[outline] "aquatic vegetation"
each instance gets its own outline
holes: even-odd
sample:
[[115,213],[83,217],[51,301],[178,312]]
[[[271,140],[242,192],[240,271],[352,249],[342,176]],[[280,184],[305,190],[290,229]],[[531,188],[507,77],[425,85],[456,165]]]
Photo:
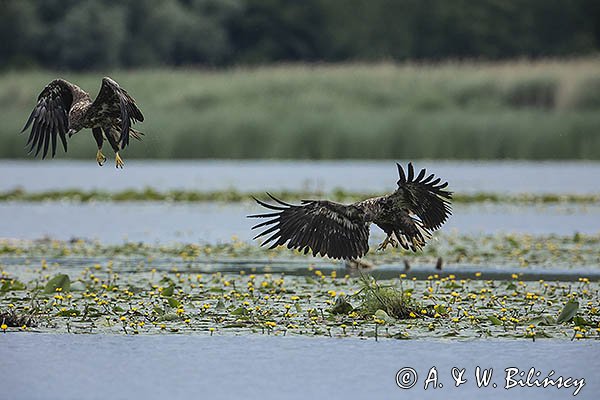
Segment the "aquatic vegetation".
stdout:
[[398,319],[406,319],[420,315],[420,309],[422,309],[413,298],[411,289],[401,290],[392,285],[387,286],[383,286],[374,279],[363,275],[361,278],[361,286],[362,301],[360,309],[363,314],[377,316],[381,319],[389,322],[390,317]]
[[6,333],[23,329],[46,332],[147,334],[172,333],[177,332],[209,335],[238,334],[345,336],[407,339],[429,337],[474,338],[478,337],[600,339],[599,283],[584,277],[575,282],[545,281],[523,281],[517,273],[508,280],[467,279],[432,274],[425,279],[410,278],[405,274],[398,274],[392,279],[375,281],[310,266],[307,275],[247,271],[243,269],[202,273],[179,264],[159,269],[153,266],[151,259],[139,266],[130,259],[97,259],[69,255],[47,260],[2,262],[0,283],[4,289],[0,294],[0,314],[5,315],[35,315],[37,327],[25,328],[4,322]]
[[[222,271],[239,270],[241,264],[245,269],[271,267],[278,265],[325,265],[345,268],[343,264],[335,261],[307,256],[299,252],[292,252],[283,247],[268,251],[253,243],[233,239],[228,243],[210,244],[181,243],[157,245],[134,242],[126,242],[116,245],[109,245],[94,241],[75,240],[63,241],[48,239],[32,241],[0,239],[0,263],[6,264],[39,262],[42,258],[49,262],[69,260],[69,264],[78,265],[85,258],[103,261],[109,259],[119,268],[128,270],[148,268],[167,269],[174,266],[178,268],[213,270],[217,268]],[[442,257],[444,269],[465,266],[480,266],[483,273],[490,267],[508,266],[526,271],[528,267],[549,269],[556,268],[590,267],[600,264],[600,234],[576,234],[567,236],[518,234],[464,235],[443,232],[435,235],[431,243],[420,252],[415,254],[391,247],[384,252],[375,251],[373,247],[365,259],[377,265],[403,265],[408,258],[413,266],[425,265],[434,266]],[[417,273],[413,267],[408,273]]]
[[35,318],[33,313],[31,312],[19,314],[14,309],[14,303],[11,307],[10,303],[8,306],[9,310],[4,312],[0,312],[0,325],[4,331],[10,327],[17,327],[25,330],[27,328],[36,326]]
[[[253,197],[264,198],[264,192],[241,192],[234,189],[217,191],[206,191],[172,190],[162,192],[152,188],[146,188],[142,190],[125,190],[113,192],[96,190],[86,191],[77,189],[52,191],[30,192],[18,189],[0,192],[0,201],[14,201],[33,202],[56,201],[90,202],[95,201],[128,202],[135,201],[194,202],[250,202]],[[501,203],[525,205],[548,204],[600,204],[600,194],[555,194],[547,193],[533,194],[527,193],[510,195],[504,194],[480,192],[481,193],[454,193],[452,202],[456,204]],[[281,191],[271,193],[285,201],[298,201],[302,199],[311,199],[328,198],[333,201],[344,202],[353,202],[366,198],[379,196],[385,193],[366,193],[350,192],[340,188],[336,188],[329,193],[314,191]]]

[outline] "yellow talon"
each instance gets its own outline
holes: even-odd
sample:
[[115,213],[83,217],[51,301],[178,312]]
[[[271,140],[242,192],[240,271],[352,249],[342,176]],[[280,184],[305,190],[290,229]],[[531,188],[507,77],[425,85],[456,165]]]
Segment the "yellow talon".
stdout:
[[124,163],[120,156],[118,152],[117,152],[115,156],[116,166],[116,168],[120,168],[122,169],[124,167]]
[[398,242],[390,235],[388,235],[384,241],[378,246],[377,250],[384,250],[386,249],[388,245],[391,245],[393,247],[398,247]]
[[97,163],[98,161],[99,166],[103,166],[106,160],[106,158],[99,149],[97,152],[96,159]]

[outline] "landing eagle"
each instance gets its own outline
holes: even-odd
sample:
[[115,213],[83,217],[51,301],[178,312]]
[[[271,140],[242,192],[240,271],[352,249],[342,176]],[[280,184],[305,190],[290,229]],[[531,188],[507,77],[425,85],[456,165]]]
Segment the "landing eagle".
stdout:
[[116,167],[121,169],[124,164],[119,154],[129,143],[130,137],[140,140],[143,133],[133,129],[131,125],[136,122],[142,122],[144,118],[133,98],[117,82],[106,76],[102,81],[102,86],[95,100],[91,99],[90,95],[77,86],[63,79],[56,79],[49,83],[38,96],[37,103],[25,125],[22,132],[27,130],[31,125],[31,131],[26,146],[30,144],[29,153],[35,151],[36,157],[43,147],[42,158],[46,157],[51,144],[53,158],[56,154],[57,144],[57,137],[61,140],[63,148],[67,152],[67,138],[86,128],[91,128],[98,147],[96,160],[101,167],[107,159],[101,152],[104,139],[108,141],[115,153]]
[[251,215],[250,218],[267,218],[267,220],[252,227],[252,229],[265,228],[254,239],[270,235],[261,246],[270,244],[269,250],[287,243],[287,248],[332,258],[350,260],[360,258],[368,252],[369,225],[373,222],[387,234],[386,239],[379,245],[378,250],[383,250],[389,245],[402,247],[416,252],[424,246],[434,230],[438,230],[451,214],[450,200],[453,194],[445,189],[448,184],[432,174],[426,177],[426,170],[422,169],[416,177],[412,163],[408,163],[407,174],[399,163],[397,165],[399,174],[398,189],[391,194],[373,198],[347,205],[325,200],[303,200],[300,205],[293,205],[280,200],[269,194],[275,205],[256,199],[257,203],[275,212]]

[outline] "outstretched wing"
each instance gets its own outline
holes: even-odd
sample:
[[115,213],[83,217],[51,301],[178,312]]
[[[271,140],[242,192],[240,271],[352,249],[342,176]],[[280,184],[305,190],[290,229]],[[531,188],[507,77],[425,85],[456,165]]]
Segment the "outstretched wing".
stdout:
[[125,89],[121,88],[118,83],[108,77],[102,78],[102,85],[99,93],[88,111],[88,118],[95,122],[95,120],[102,121],[113,120],[115,125],[120,124],[121,128],[119,142],[121,149],[125,148],[129,143],[130,130],[132,123],[141,122],[145,119],[135,102]]
[[286,243],[289,249],[297,249],[305,253],[312,252],[313,256],[318,254],[336,259],[354,259],[362,256],[368,252],[369,223],[365,222],[364,211],[352,205],[345,205],[328,201],[303,200],[301,205],[293,205],[282,201],[269,194],[276,204],[271,204],[255,199],[261,205],[276,212],[247,216],[251,218],[268,218],[268,220],[252,227],[252,229],[267,228],[253,238],[255,239],[271,234],[260,246],[270,244],[270,250]]
[[52,142],[52,158],[56,153],[57,137],[60,137],[65,153],[67,149],[66,133],[69,125],[68,116],[73,100],[73,85],[66,81],[61,79],[56,79],[49,83],[39,95],[37,103],[30,116],[21,132],[25,132],[32,125],[31,131],[26,146],[30,144],[29,154],[35,149],[35,156],[37,156],[43,146],[42,158],[45,158]]
[[395,194],[400,195],[403,206],[416,215],[422,222],[423,227],[429,230],[439,229],[451,214],[451,210],[450,201],[452,197],[452,193],[444,189],[448,186],[448,182],[440,183],[441,179],[436,177],[432,174],[425,178],[426,170],[422,169],[416,178],[412,163],[408,163],[408,172],[406,175],[401,165],[397,164],[400,177],[397,183],[399,186]]

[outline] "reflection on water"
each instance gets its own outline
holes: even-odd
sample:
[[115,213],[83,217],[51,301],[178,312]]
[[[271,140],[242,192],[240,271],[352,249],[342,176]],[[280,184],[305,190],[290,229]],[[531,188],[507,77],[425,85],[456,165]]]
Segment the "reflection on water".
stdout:
[[[585,385],[576,399],[596,399],[600,384],[596,374],[600,367],[600,344],[596,341],[497,341],[477,340],[469,342],[372,340],[292,337],[247,336],[241,337],[205,337],[181,335],[135,336],[16,334],[0,335],[0,353],[3,397],[12,400],[40,398],[51,399],[107,398],[166,399],[202,398],[213,399],[246,398],[255,399],[293,399],[322,398],[343,399],[366,398],[438,398],[455,399],[478,398],[526,398],[530,399],[571,398],[575,388],[532,387],[504,389],[506,368],[515,367],[526,372],[535,367],[543,380],[553,369],[555,379],[559,376],[585,379]],[[403,367],[412,367],[418,375],[418,383],[411,389],[400,389],[395,382],[396,373]],[[486,388],[477,388],[474,375],[476,366],[494,369],[490,386]],[[443,388],[423,390],[428,372],[434,365]],[[466,383],[456,389],[451,374],[452,367],[465,368]],[[569,357],[556,357],[567,353]]]
[[[0,160],[0,191],[11,190],[19,186],[29,191],[52,190],[74,188],[85,190],[97,189],[106,190],[140,189],[150,187],[160,190],[181,189],[204,191],[235,188],[240,191],[285,190],[295,190],[304,189],[328,191],[337,187],[352,191],[393,191],[397,177],[394,161],[223,161],[128,161],[125,170],[117,170],[108,164],[101,169],[94,161],[62,161],[58,160],[18,161]],[[426,168],[449,182],[452,190],[463,193],[484,192],[507,193],[600,193],[600,162],[475,162],[422,160],[414,163],[417,168]]]
[[[97,239],[105,243],[119,243],[125,240],[152,243],[186,242],[203,243],[229,242],[233,235],[246,242],[254,236],[249,228],[256,222],[245,217],[260,210],[257,206],[247,203],[230,204],[212,203],[187,204],[183,203],[75,203],[66,202],[18,203],[0,203],[0,238],[36,239],[47,236],[58,239],[67,240],[74,238]],[[599,232],[600,206],[552,206],[471,205],[454,207],[454,214],[442,229],[446,232],[471,233],[518,233],[570,235],[576,232],[593,234]],[[383,234],[377,227],[373,227],[373,240],[380,240]]]

